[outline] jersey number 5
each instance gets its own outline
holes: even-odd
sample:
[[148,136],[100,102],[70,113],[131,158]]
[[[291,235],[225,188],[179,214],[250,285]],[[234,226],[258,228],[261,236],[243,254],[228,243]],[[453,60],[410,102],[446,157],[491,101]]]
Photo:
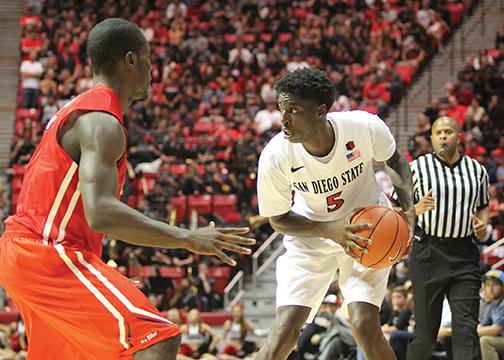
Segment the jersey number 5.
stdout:
[[329,212],[333,212],[339,209],[344,203],[344,199],[338,199],[342,192],[341,191],[334,194],[327,196],[326,200],[327,204],[327,211]]

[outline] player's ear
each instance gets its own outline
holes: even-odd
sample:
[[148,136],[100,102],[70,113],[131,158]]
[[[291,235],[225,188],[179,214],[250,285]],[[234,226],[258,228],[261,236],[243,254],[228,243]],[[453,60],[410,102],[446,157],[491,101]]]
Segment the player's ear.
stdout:
[[328,110],[328,109],[326,104],[319,104],[316,109],[316,115],[318,118],[322,118],[323,117],[327,114]]
[[126,66],[130,69],[134,68],[138,62],[138,55],[131,51],[128,51],[125,55],[125,62]]

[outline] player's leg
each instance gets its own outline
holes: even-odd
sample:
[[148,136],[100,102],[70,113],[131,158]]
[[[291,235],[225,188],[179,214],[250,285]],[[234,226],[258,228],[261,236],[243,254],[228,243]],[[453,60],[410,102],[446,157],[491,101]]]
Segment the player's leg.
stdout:
[[[2,276],[2,280],[15,302],[35,315],[36,321],[28,320],[29,354],[36,359],[37,348],[31,345],[37,343],[47,348],[39,354],[45,358],[60,358],[60,339],[72,347],[75,359],[80,355],[89,358],[132,358],[133,354],[179,334],[178,327],[166,319],[150,304],[148,299],[127,279],[101,261],[95,254],[67,249],[60,245],[48,246],[30,240],[14,239],[6,252],[0,243],[0,249],[9,255],[9,267],[2,263],[0,268],[13,276]],[[57,333],[57,337],[47,337],[44,326]]]
[[298,340],[301,328],[310,314],[311,308],[300,306],[284,306],[277,309],[276,315],[272,325],[271,332],[261,349],[256,357],[256,360],[282,360],[287,358],[294,348]]
[[363,302],[351,302],[348,306],[351,328],[355,339],[366,356],[367,360],[390,360],[397,359],[391,347],[385,338],[381,329],[379,313],[379,308],[375,305]]
[[277,261],[277,280],[276,301],[277,311],[270,335],[260,350],[256,359],[265,360],[285,360],[294,347],[299,337],[299,332],[304,322],[313,320],[331,283],[337,268],[337,263],[333,245],[320,250],[316,249],[305,249],[303,244],[296,245],[297,238],[288,244],[287,251]]
[[386,290],[390,269],[374,269],[365,267],[361,265],[348,256],[341,250],[338,254],[338,263],[340,272],[339,281],[340,287],[347,306],[353,336],[368,359],[395,359],[394,353],[388,342],[383,335],[380,324],[379,313],[379,309],[383,300]]
[[181,334],[176,336],[157,343],[149,347],[134,354],[133,359],[136,360],[175,360],[177,356],[177,352],[180,344],[181,338]]

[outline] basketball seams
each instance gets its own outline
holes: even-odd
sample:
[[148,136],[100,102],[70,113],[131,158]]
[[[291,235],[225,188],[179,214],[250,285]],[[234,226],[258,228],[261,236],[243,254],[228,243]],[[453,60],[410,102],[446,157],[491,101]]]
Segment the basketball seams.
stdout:
[[[369,211],[374,209],[378,207],[383,207],[380,205],[373,205],[362,209],[350,219],[350,222],[353,224],[357,223],[357,222],[363,215]],[[355,252],[357,251],[352,248],[351,250],[355,255],[359,256],[359,262],[363,263],[362,262],[362,260],[364,253],[362,252],[360,252],[360,257],[359,254]],[[366,243],[365,248],[367,248],[367,244]]]
[[[394,239],[387,251],[385,252],[384,256],[374,263],[368,266],[372,267],[379,263],[385,258],[388,256],[391,250],[395,244],[397,240],[397,236],[399,231],[400,225],[397,212],[393,210],[390,209],[390,211],[393,211],[395,219],[396,219],[396,229]],[[378,226],[381,219],[380,220],[376,225],[375,228]],[[387,213],[384,214],[388,214],[388,211]]]
[[[370,240],[375,230],[376,229],[383,218],[383,217],[387,215],[389,211],[392,211],[390,209],[386,209],[388,210],[382,214],[371,231],[368,237]],[[364,213],[370,210],[374,209],[378,207],[383,207],[380,205],[375,205],[373,206],[365,209],[367,210],[363,211],[361,212]],[[362,265],[363,256],[366,254],[363,252],[361,252],[360,258],[360,262]],[[367,242],[364,248],[367,249]],[[368,265],[363,265],[366,266]]]

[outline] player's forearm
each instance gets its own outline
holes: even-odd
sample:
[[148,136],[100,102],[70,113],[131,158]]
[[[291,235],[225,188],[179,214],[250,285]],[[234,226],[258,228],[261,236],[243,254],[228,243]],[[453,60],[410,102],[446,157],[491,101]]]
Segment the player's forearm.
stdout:
[[413,186],[411,170],[407,159],[398,151],[396,151],[392,158],[385,162],[387,170],[402,207],[404,211],[414,211]]
[[128,206],[113,198],[100,201],[95,208],[86,209],[86,217],[89,224],[95,231],[101,232],[112,238],[116,238],[135,245],[166,248],[185,248],[187,245],[188,232],[186,230],[170,226],[159,221],[153,220]]
[[291,211],[282,215],[268,218],[274,230],[282,234],[303,237],[326,237],[327,227],[328,223],[313,221],[303,216],[297,214]]

